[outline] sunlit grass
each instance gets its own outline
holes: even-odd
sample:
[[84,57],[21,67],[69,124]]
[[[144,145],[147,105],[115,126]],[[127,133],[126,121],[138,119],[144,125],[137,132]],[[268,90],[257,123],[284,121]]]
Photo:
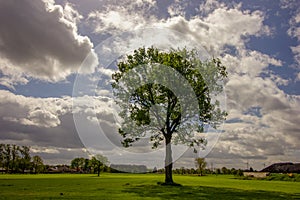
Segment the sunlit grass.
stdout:
[[287,199],[300,198],[300,182],[295,182],[273,181],[251,180],[243,180],[235,179],[234,176],[202,176],[204,177],[175,175],[174,178],[175,182],[182,184],[182,186],[161,186],[156,183],[164,180],[164,175],[154,174],[103,174],[99,177],[94,175],[72,174],[42,174],[40,175],[0,175],[0,190],[1,192],[0,199],[259,199]]

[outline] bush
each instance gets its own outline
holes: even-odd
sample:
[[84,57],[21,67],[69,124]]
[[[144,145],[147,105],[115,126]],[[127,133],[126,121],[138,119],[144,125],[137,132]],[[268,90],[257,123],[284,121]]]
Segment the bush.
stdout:
[[266,176],[265,180],[280,181],[289,181],[300,182],[300,174],[279,174],[274,173],[270,174],[267,178]]

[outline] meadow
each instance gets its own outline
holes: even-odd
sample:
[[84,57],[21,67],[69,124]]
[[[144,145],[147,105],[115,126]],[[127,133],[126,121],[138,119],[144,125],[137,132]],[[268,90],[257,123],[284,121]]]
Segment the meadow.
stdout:
[[161,186],[156,183],[164,181],[164,175],[158,174],[117,174],[105,173],[99,177],[89,174],[50,174],[28,175],[0,175],[0,190],[1,192],[0,199],[123,199],[212,199],[220,199],[224,200],[229,199],[300,199],[300,182],[279,181],[257,180],[242,180],[230,175],[189,176],[185,175],[174,175],[174,181],[183,185],[181,186]]

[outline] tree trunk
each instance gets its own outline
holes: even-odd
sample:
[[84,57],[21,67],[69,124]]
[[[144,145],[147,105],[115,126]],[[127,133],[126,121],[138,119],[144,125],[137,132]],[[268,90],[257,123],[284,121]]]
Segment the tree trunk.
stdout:
[[9,162],[7,162],[6,169],[6,173],[9,173]]
[[171,136],[166,136],[165,139],[166,150],[165,165],[165,184],[171,185],[172,183],[173,185],[172,172],[172,157],[171,140]]
[[100,175],[100,165],[98,165],[97,169],[98,173],[98,178]]

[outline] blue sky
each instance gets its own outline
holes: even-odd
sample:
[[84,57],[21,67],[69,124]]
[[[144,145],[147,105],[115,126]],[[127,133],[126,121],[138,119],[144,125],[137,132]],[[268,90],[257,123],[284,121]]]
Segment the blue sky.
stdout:
[[[261,169],[263,165],[286,161],[299,162],[300,123],[300,26],[300,1],[277,1],[233,1],[199,0],[187,1],[125,0],[118,3],[104,0],[44,0],[24,0],[19,6],[10,1],[1,1],[0,10],[0,100],[0,142],[31,145],[34,153],[42,155],[47,162],[66,163],[75,156],[87,156],[76,129],[72,114],[79,112],[88,113],[88,110],[72,111],[72,94],[76,75],[91,74],[96,70],[103,74],[112,72],[100,70],[98,65],[102,58],[95,49],[99,43],[128,31],[133,31],[145,28],[157,28],[175,31],[192,40],[207,50],[210,55],[220,58],[227,67],[230,79],[226,85],[228,119],[224,126],[225,131],[220,137],[214,148],[207,156],[207,160],[217,166],[244,168],[247,161],[256,169]],[[103,130],[112,134],[116,127],[108,119],[108,114],[113,111],[108,109],[104,101],[95,102],[94,111],[107,117],[96,119],[106,124]],[[193,166],[193,154],[187,150],[181,158],[176,161],[175,166]],[[78,70],[84,59],[90,52],[92,64]],[[155,166],[155,162],[145,160],[143,162]],[[109,136],[116,143],[119,137]],[[96,97],[87,97],[87,102]],[[145,44],[151,44],[144,37]]]

